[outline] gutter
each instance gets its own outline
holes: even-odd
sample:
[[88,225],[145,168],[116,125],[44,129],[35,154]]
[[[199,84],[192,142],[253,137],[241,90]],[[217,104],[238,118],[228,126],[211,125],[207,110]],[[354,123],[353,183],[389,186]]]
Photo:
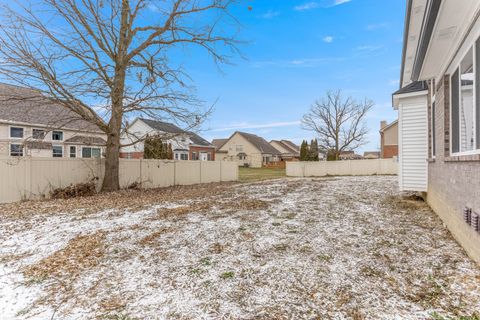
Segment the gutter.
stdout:
[[432,35],[441,4],[441,0],[431,0],[429,3],[429,7],[426,12],[426,19],[422,28],[421,36],[417,50],[413,68],[411,80],[418,81],[419,77],[425,58]]
[[409,29],[410,19],[411,15],[411,11],[413,0],[407,0],[407,5],[405,17],[404,35],[403,39],[402,60],[401,68],[400,81],[399,87],[402,88],[403,82],[404,71],[406,54],[407,45]]

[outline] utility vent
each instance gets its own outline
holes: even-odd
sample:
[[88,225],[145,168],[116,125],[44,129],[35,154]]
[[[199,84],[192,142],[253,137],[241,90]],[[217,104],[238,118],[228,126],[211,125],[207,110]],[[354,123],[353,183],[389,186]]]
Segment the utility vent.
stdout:
[[471,225],[472,212],[470,208],[466,207],[465,207],[463,211],[463,214],[464,220],[467,224]]
[[473,228],[476,232],[480,232],[480,217],[478,213],[473,213],[471,216],[471,224]]

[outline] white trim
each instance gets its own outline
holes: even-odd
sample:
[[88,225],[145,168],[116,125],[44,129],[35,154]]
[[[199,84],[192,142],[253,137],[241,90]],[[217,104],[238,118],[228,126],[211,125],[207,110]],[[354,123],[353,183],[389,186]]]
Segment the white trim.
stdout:
[[[11,157],[21,157],[25,156],[26,152],[26,148],[25,148],[24,144],[15,142],[10,142],[9,144],[8,155]],[[12,156],[11,151],[11,145],[20,145],[22,148],[22,155],[20,156]]]
[[453,153],[449,154],[452,156],[458,156],[475,155],[480,154],[480,149],[477,149],[475,150],[461,152]]
[[394,94],[393,96],[396,98],[406,98],[411,97],[418,96],[426,94],[428,94],[428,90],[420,90],[422,91],[418,91],[407,93]]
[[[52,158],[63,158],[65,153],[64,150],[63,145],[61,145],[55,144],[57,145],[52,144]],[[62,151],[62,156],[60,157],[55,157],[54,154],[53,149],[56,147],[60,147]]]
[[105,134],[103,131],[99,130],[100,131],[85,130],[73,128],[66,127],[62,127],[57,129],[53,129],[49,126],[44,124],[32,123],[16,121],[13,121],[0,119],[0,123],[10,125],[16,127],[21,127],[25,126],[28,127],[45,128],[51,130],[49,131],[58,130],[64,130],[71,131],[88,133],[101,134]]
[[[55,141],[59,141],[63,142],[65,139],[64,140],[65,136],[64,131],[60,130],[53,130],[51,131],[52,139],[50,140]],[[58,140],[53,138],[54,132],[61,132],[62,139]]]
[[[10,125],[9,128],[9,139],[15,139],[20,140],[18,139],[23,139],[25,138],[25,134],[26,128],[22,126]],[[22,135],[22,137],[12,137],[11,134],[11,128],[21,128],[23,130]]]
[[[68,145],[68,157],[71,158],[77,158],[77,146],[75,145]],[[71,148],[75,148],[75,157],[72,157]]]

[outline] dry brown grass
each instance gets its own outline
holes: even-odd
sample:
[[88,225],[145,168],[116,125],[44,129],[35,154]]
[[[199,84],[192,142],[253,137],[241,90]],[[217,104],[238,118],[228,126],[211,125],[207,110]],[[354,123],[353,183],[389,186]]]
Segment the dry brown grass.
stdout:
[[105,240],[106,234],[103,232],[98,232],[88,235],[79,235],[69,241],[65,248],[55,252],[49,256],[32,265],[24,269],[24,274],[27,278],[40,279],[46,279],[52,277],[62,277],[66,276],[71,277],[76,275],[84,270],[96,266],[105,253]]

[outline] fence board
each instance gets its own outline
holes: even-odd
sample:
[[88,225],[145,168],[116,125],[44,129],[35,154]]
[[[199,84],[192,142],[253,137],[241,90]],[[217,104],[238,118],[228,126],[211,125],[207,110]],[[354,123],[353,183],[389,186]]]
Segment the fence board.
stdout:
[[[28,199],[47,197],[53,189],[96,179],[97,189],[99,189],[104,175],[104,160],[96,159],[43,158],[28,157],[17,158],[0,158],[0,202],[11,202]],[[220,161],[203,162],[199,161],[142,160],[138,159],[120,159],[120,187],[125,188],[135,183],[139,183],[145,188],[166,187],[176,185],[187,185],[210,182],[231,181],[238,180],[238,168],[236,162]]]
[[357,160],[335,161],[303,162],[287,162],[286,167],[286,172],[287,176],[296,177],[312,177],[332,175],[352,175],[356,176],[361,175],[393,175],[398,174],[398,162],[394,159],[371,159],[367,160]]

